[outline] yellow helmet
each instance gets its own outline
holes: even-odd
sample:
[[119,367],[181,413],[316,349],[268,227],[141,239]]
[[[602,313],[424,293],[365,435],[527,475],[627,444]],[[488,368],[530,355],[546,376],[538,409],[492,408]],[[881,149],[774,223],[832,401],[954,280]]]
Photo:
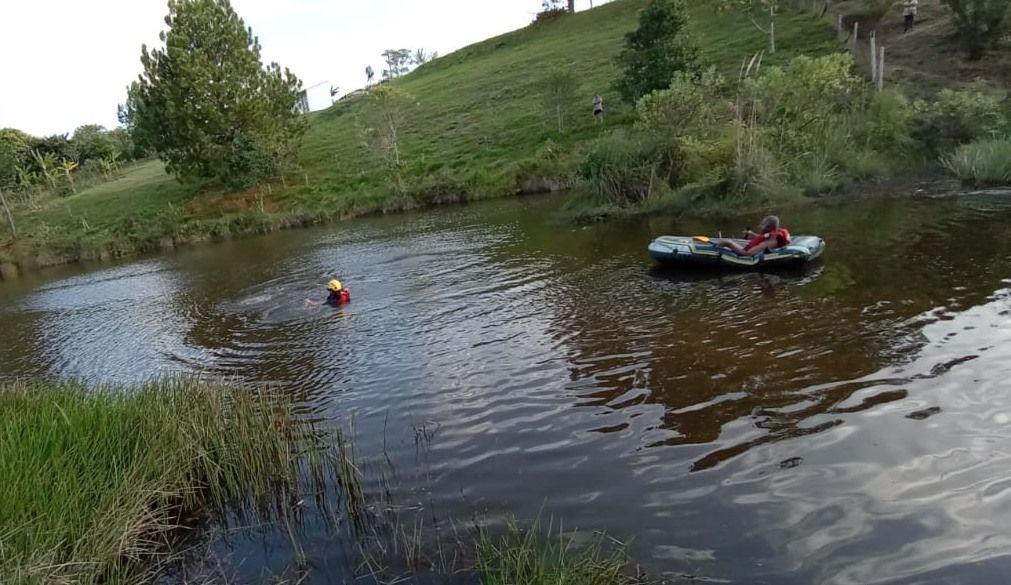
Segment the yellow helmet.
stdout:
[[332,279],[334,280],[329,281],[327,288],[333,292],[339,292],[343,287],[341,282],[336,279]]

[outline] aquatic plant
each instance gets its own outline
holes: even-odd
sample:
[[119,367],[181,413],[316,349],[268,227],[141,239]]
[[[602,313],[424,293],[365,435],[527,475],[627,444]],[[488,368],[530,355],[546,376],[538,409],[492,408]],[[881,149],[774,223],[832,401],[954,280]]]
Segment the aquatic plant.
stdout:
[[1005,138],[994,138],[976,141],[959,147],[954,153],[942,159],[942,165],[964,182],[979,186],[1011,185],[1011,139]]
[[292,397],[268,388],[253,389],[189,380],[152,383],[136,389],[109,387],[87,389],[76,383],[25,382],[0,387],[0,550],[0,582],[9,585],[44,583],[129,583],[143,581],[169,558],[172,547],[192,518],[239,510],[252,514],[291,505],[304,487],[318,485],[334,472],[339,455],[330,438],[296,413]]

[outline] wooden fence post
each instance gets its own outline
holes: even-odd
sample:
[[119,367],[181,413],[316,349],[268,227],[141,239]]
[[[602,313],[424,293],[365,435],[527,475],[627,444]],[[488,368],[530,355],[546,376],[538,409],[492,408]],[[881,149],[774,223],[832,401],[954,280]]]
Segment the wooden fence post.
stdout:
[[870,54],[872,83],[877,83],[878,55],[876,47],[876,31],[871,31],[869,40],[870,50]]
[[878,73],[877,87],[879,92],[883,90],[884,83],[885,61],[885,48],[883,45],[880,49],[880,60],[877,73]]

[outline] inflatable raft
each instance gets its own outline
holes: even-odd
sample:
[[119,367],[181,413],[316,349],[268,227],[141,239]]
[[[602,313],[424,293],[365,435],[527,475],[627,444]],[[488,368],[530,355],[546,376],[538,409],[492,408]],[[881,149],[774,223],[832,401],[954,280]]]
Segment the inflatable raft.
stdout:
[[[816,236],[802,235],[793,237],[791,244],[756,256],[742,256],[728,249],[715,246],[716,238],[684,236],[661,236],[651,242],[648,249],[651,256],[657,261],[667,265],[702,266],[720,266],[745,269],[772,268],[782,267],[787,268],[802,266],[822,255],[825,245],[824,241]],[[743,246],[747,244],[747,240],[735,240]]]

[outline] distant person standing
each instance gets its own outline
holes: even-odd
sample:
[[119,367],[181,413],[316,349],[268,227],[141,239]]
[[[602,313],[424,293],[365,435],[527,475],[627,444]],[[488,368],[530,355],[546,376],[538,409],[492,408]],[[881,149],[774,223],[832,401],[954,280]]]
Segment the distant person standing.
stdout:
[[599,93],[594,96],[594,107],[593,112],[595,120],[597,123],[603,122],[604,113],[603,98]]
[[918,6],[918,0],[903,0],[904,30],[904,32],[908,32],[913,28]]

